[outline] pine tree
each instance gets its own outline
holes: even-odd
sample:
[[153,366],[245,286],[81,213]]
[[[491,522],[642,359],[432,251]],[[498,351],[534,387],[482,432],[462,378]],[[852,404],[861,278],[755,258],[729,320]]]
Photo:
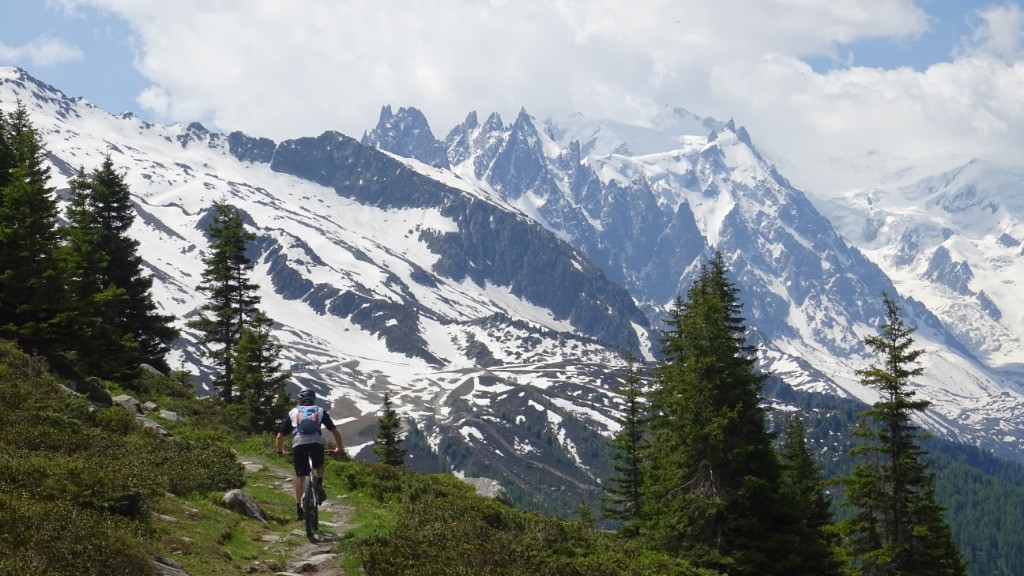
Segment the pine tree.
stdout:
[[61,239],[57,224],[58,208],[53,188],[48,185],[49,169],[45,163],[46,153],[30,121],[26,107],[19,101],[16,110],[8,116],[0,113],[0,338],[15,340],[26,351],[43,355],[59,368],[63,368],[72,336],[70,332],[71,321],[64,286],[63,267],[58,255]]
[[802,419],[797,415],[791,415],[787,420],[783,430],[780,451],[782,467],[782,488],[787,511],[794,517],[793,522],[802,532],[799,537],[800,553],[793,556],[786,569],[787,574],[825,575],[842,575],[842,562],[839,557],[838,540],[835,534],[830,503],[823,493],[824,482],[818,464],[808,448],[806,440],[807,432]]
[[235,384],[238,395],[237,401],[234,405],[244,428],[251,432],[270,432],[276,429],[281,419],[286,417],[290,407],[289,398],[284,385],[291,376],[291,372],[282,372],[279,357],[282,346],[274,341],[271,336],[272,321],[261,311],[256,311],[249,324],[244,329],[235,350]]
[[70,197],[66,211],[68,223],[64,230],[67,241],[62,249],[69,301],[74,307],[74,331],[79,336],[75,349],[74,363],[81,373],[110,380],[131,381],[136,376],[141,358],[136,341],[118,326],[116,321],[127,307],[127,294],[124,289],[110,283],[105,271],[109,265],[109,255],[99,248],[102,231],[90,206],[89,179],[81,167],[70,181]]
[[213,386],[219,389],[222,400],[230,404],[234,399],[235,376],[234,372],[235,350],[243,330],[255,312],[259,301],[256,284],[250,281],[248,275],[253,265],[246,253],[247,245],[256,237],[253,233],[246,231],[239,210],[235,207],[222,202],[213,202],[213,219],[205,230],[210,242],[209,250],[204,257],[205,268],[202,274],[203,283],[197,288],[209,295],[209,301],[199,309],[200,317],[189,322],[188,326],[201,332],[201,342],[206,348],[206,353],[221,370],[214,379]]
[[179,334],[171,325],[174,316],[160,314],[152,296],[153,277],[144,274],[142,260],[138,252],[139,242],[128,236],[135,219],[135,209],[131,200],[131,193],[122,175],[116,171],[109,154],[98,169],[94,170],[88,183],[88,206],[93,218],[93,224],[99,229],[94,249],[106,255],[107,259],[101,277],[104,283],[124,290],[126,298],[124,309],[116,316],[109,319],[111,323],[134,340],[137,344],[140,360],[166,373],[170,370],[165,357],[169,349],[169,344]]
[[642,375],[633,358],[629,358],[629,367],[621,387],[621,394],[625,403],[623,416],[617,420],[621,427],[611,442],[613,475],[609,478],[606,490],[604,514],[606,518],[622,521],[621,533],[631,535],[636,533],[636,525],[642,506],[643,467],[644,463],[643,451],[646,432],[646,406],[643,396]]
[[658,364],[655,385],[650,394],[650,440],[647,451],[649,463],[644,485],[641,531],[655,545],[694,564],[736,576],[782,574],[780,567],[796,553],[797,528],[785,511],[780,491],[780,468],[765,421],[765,411],[759,404],[764,377],[756,373],[754,350],[745,343],[745,329],[736,287],[728,279],[722,254],[717,254],[701,270],[688,292],[686,301],[678,297],[663,330],[663,360]]
[[164,357],[171,341],[178,333],[170,324],[173,317],[159,314],[151,296],[152,278],[143,274],[141,257],[137,254],[138,242],[127,235],[135,217],[129,190],[108,156],[100,167],[87,176],[82,167],[70,181],[71,194],[66,213],[69,225],[64,229],[68,240],[64,249],[71,300],[76,306],[76,333],[80,335],[76,362],[83,372],[109,379],[132,382],[143,362],[165,372],[170,369]]
[[399,435],[401,421],[393,406],[390,392],[385,391],[382,403],[382,414],[378,420],[378,429],[373,450],[382,463],[393,466],[403,466],[406,450],[401,447],[401,439]]
[[879,391],[882,398],[862,413],[862,420],[854,432],[861,442],[849,452],[857,462],[850,476],[844,478],[846,504],[855,509],[855,514],[840,526],[856,574],[899,574],[903,576],[954,576],[966,574],[966,565],[954,543],[948,526],[942,517],[943,509],[935,501],[934,478],[924,460],[926,454],[918,440],[926,435],[912,422],[913,415],[925,411],[929,401],[914,399],[915,393],[910,388],[911,380],[924,372],[917,364],[924,349],[914,349],[913,329],[904,322],[898,304],[883,293],[886,320],[879,333],[865,339],[867,346],[882,358],[884,363],[859,371],[862,383]]

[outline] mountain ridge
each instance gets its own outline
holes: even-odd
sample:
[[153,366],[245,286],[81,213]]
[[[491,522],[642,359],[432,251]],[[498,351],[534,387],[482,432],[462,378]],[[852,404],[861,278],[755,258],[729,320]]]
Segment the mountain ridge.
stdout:
[[[630,143],[601,135],[601,121],[571,116],[568,129],[553,118],[537,124],[524,109],[510,126],[492,120],[487,127],[466,122],[449,133],[449,161],[454,172],[526,211],[575,246],[631,291],[655,324],[673,297],[684,292],[700,262],[716,249],[724,252],[743,292],[753,342],[761,347],[761,368],[784,376],[801,390],[831,392],[872,402],[874,394],[860,386],[855,371],[872,361],[862,340],[876,329],[882,292],[899,295],[900,291],[879,266],[840,234],[804,193],[794,188],[757,150],[748,132],[734,123],[705,120],[698,126],[711,128],[706,135],[661,134],[661,141],[678,144],[675,149],[632,156]],[[978,423],[998,421],[1004,391],[1019,403],[1021,386],[1010,373],[993,370],[924,304],[911,296],[901,296],[901,303],[920,330],[921,343],[928,351],[926,380],[918,392],[936,404],[929,427],[1000,451],[1002,442],[1019,443],[1019,433],[1002,435],[996,442],[971,429]],[[532,179],[510,178],[500,158],[518,157],[517,166],[531,166]],[[402,147],[381,133],[370,132],[364,141],[392,151]],[[651,129],[637,129],[649,143]],[[408,109],[402,108],[393,116],[401,120]],[[612,133],[623,127],[610,121]],[[598,153],[584,156],[586,147]]]

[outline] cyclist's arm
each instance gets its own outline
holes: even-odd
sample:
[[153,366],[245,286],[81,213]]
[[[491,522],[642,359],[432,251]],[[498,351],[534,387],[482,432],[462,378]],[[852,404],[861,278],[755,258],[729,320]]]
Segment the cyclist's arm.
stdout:
[[292,425],[290,416],[285,418],[282,422],[276,437],[276,450],[278,455],[285,455],[284,446],[285,437],[291,434],[294,428]]
[[336,446],[333,452],[336,454],[340,454],[344,451],[342,437],[339,430],[336,426],[332,431]]
[[344,450],[342,438],[340,432],[340,430],[331,418],[329,414],[325,411],[324,414],[323,424],[325,428],[332,433],[334,438],[336,447],[333,451],[334,454],[341,454]]

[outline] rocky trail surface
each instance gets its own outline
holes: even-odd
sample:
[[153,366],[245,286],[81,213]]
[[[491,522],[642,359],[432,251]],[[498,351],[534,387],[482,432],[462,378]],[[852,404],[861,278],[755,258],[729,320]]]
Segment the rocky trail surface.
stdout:
[[[262,537],[268,549],[282,553],[285,558],[285,566],[252,566],[253,573],[271,572],[279,576],[305,575],[328,576],[341,576],[346,574],[341,567],[342,559],[333,549],[342,534],[353,527],[347,521],[352,517],[354,509],[337,498],[337,493],[327,484],[328,499],[320,506],[320,533],[316,542],[309,542],[301,522],[295,521],[293,530],[285,533],[268,530]],[[269,471],[269,476],[261,475],[257,482],[265,482],[268,477],[274,485],[289,495],[293,493],[293,473],[287,461],[274,462],[247,456],[239,458],[248,476],[264,470]]]

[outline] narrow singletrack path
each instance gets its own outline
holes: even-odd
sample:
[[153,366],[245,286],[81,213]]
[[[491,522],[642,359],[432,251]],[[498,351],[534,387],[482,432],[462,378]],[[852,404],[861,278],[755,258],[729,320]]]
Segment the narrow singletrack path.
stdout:
[[[337,498],[337,493],[327,481],[325,487],[329,498],[320,506],[320,539],[316,542],[311,542],[307,539],[302,523],[293,519],[294,529],[283,535],[268,530],[265,536],[268,545],[272,545],[285,554],[285,570],[273,572],[278,575],[287,576],[293,575],[342,576],[346,573],[341,569],[342,558],[332,550],[337,542],[344,533],[353,527],[348,522],[355,510]],[[239,462],[249,470],[266,469],[280,488],[289,495],[293,494],[294,473],[286,460],[276,462],[248,456],[239,457]],[[294,514],[294,508],[288,507],[288,514]]]

